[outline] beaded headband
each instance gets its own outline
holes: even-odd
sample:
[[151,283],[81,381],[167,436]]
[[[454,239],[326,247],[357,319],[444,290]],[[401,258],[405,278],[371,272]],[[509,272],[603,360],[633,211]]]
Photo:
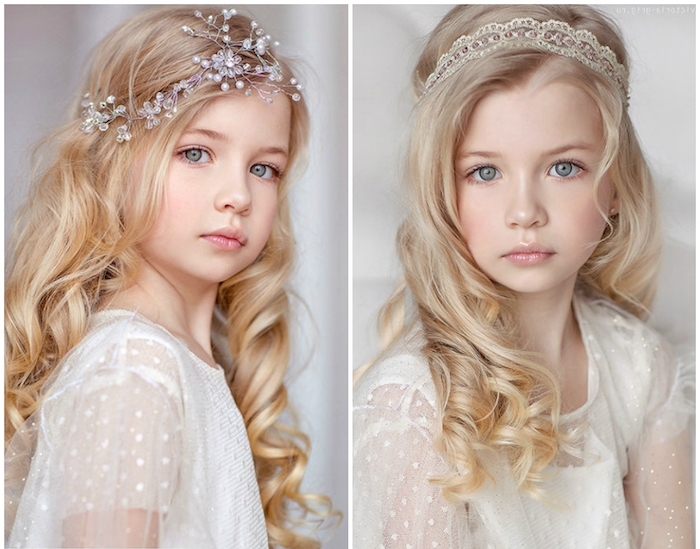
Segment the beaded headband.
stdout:
[[440,57],[435,70],[425,81],[423,97],[440,82],[448,78],[470,60],[481,58],[490,53],[503,48],[532,48],[575,59],[599,73],[611,79],[627,98],[627,70],[618,61],[615,54],[609,47],[601,45],[593,34],[586,30],[576,30],[563,21],[551,20],[544,22],[537,21],[531,18],[517,18],[504,24],[494,23],[483,26],[471,35],[462,36],[455,41],[449,51]]
[[[249,96],[255,91],[264,100],[271,103],[272,97],[280,93],[287,94],[294,102],[301,99],[299,92],[303,87],[293,77],[284,85],[281,66],[269,49],[279,46],[278,42],[271,42],[271,37],[253,20],[249,37],[240,42],[232,41],[228,35],[229,27],[227,21],[236,14],[236,10],[230,9],[205,19],[199,10],[193,14],[206,25],[204,30],[196,30],[183,25],[182,30],[190,36],[210,40],[222,48],[210,58],[193,57],[192,62],[198,66],[198,71],[187,79],[173,84],[170,90],[157,93],[153,100],[145,102],[142,108],[137,109],[136,115],[129,113],[124,105],[116,105],[116,98],[112,95],[97,103],[90,101],[89,94],[84,95],[81,128],[85,133],[92,133],[96,128],[104,132],[112,122],[123,117],[124,123],[118,127],[116,139],[120,143],[131,140],[130,128],[134,121],[145,120],[147,131],[161,124],[158,114],[170,119],[177,111],[177,102],[180,94],[187,96],[207,80],[219,83],[222,91],[229,91],[231,81],[237,90],[245,90],[244,95]],[[240,53],[257,58],[257,63],[252,64],[242,57]]]

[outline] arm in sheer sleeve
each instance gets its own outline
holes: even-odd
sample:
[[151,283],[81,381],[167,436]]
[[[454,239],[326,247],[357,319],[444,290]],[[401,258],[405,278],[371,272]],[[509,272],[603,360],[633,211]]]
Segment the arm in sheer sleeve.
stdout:
[[23,527],[47,547],[156,547],[178,484],[181,453],[181,410],[177,389],[168,372],[177,369],[167,348],[137,339],[127,341],[99,356],[85,358],[95,364],[49,393],[40,410],[37,438],[38,442],[31,473],[24,489],[13,533],[17,539]]
[[406,388],[399,385],[385,385],[376,389],[359,402],[354,411],[354,508],[354,549],[382,548],[387,549],[404,549],[467,548],[466,540],[460,539],[459,514],[466,514],[466,507],[449,504],[441,494],[441,489],[429,480],[446,472],[447,464],[434,448],[429,426],[434,420],[434,409],[420,392],[406,394]]
[[637,444],[630,449],[630,465],[625,488],[631,512],[631,525],[639,547],[646,549],[682,549],[694,547],[693,532],[693,511],[691,463],[691,433],[688,424],[694,410],[694,365],[689,361],[685,364],[672,360],[661,343],[654,346],[651,364],[652,372],[652,386],[648,401],[649,407],[641,437]]
[[53,494],[57,508],[62,501],[65,509],[63,520],[63,544],[67,547],[113,546],[118,547],[157,547],[159,529],[168,509],[176,482],[179,462],[178,415],[165,390],[152,380],[135,372],[122,371],[101,373],[99,383],[84,392],[77,401],[68,435],[57,450],[53,465],[60,488]]

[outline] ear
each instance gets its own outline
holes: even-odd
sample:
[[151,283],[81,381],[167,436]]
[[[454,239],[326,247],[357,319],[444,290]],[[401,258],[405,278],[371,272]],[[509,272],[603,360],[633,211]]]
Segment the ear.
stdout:
[[615,194],[610,203],[608,212],[608,216],[612,216],[618,214],[620,210],[619,209],[619,200],[617,195]]

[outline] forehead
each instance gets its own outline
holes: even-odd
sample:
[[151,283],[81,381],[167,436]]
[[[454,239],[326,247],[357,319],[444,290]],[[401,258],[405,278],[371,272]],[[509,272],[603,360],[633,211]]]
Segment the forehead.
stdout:
[[602,143],[603,135],[600,111],[591,97],[584,91],[575,85],[560,81],[541,82],[531,79],[522,85],[489,93],[477,103],[468,119],[465,134],[459,149],[476,147],[496,151],[515,149],[525,151],[552,150],[566,142]]
[[197,114],[185,130],[185,134],[191,131],[204,129],[221,134],[231,141],[258,142],[273,144],[277,146],[287,146],[290,138],[291,120],[291,102],[283,93],[274,97],[273,102],[268,103],[255,94],[248,96],[234,92],[224,94],[214,99]]

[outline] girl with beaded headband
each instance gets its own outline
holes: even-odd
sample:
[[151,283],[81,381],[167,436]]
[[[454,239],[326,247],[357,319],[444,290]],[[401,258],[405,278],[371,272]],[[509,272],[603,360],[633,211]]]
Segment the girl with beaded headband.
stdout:
[[628,114],[628,60],[619,29],[599,11],[585,6],[527,6],[460,6],[450,11],[431,34],[413,73],[415,97],[406,167],[409,212],[398,231],[397,246],[404,276],[378,318],[385,351],[356,372],[354,426],[354,541],[356,547],[628,548],[693,546],[688,419],[693,411],[692,366],[672,358],[662,338],[645,323],[654,294],[660,242],[653,183]]
[[319,547],[314,530],[334,512],[326,496],[302,493],[300,485],[308,461],[309,437],[280,417],[288,409],[285,375],[290,358],[290,303],[288,285],[294,254],[289,202],[290,187],[306,163],[309,117],[303,93],[288,62],[277,56],[273,42],[256,23],[230,9],[181,7],[155,9],[138,15],[109,34],[96,49],[73,119],[43,143],[54,151],[35,180],[17,226],[6,287],[6,545],[14,547]]

